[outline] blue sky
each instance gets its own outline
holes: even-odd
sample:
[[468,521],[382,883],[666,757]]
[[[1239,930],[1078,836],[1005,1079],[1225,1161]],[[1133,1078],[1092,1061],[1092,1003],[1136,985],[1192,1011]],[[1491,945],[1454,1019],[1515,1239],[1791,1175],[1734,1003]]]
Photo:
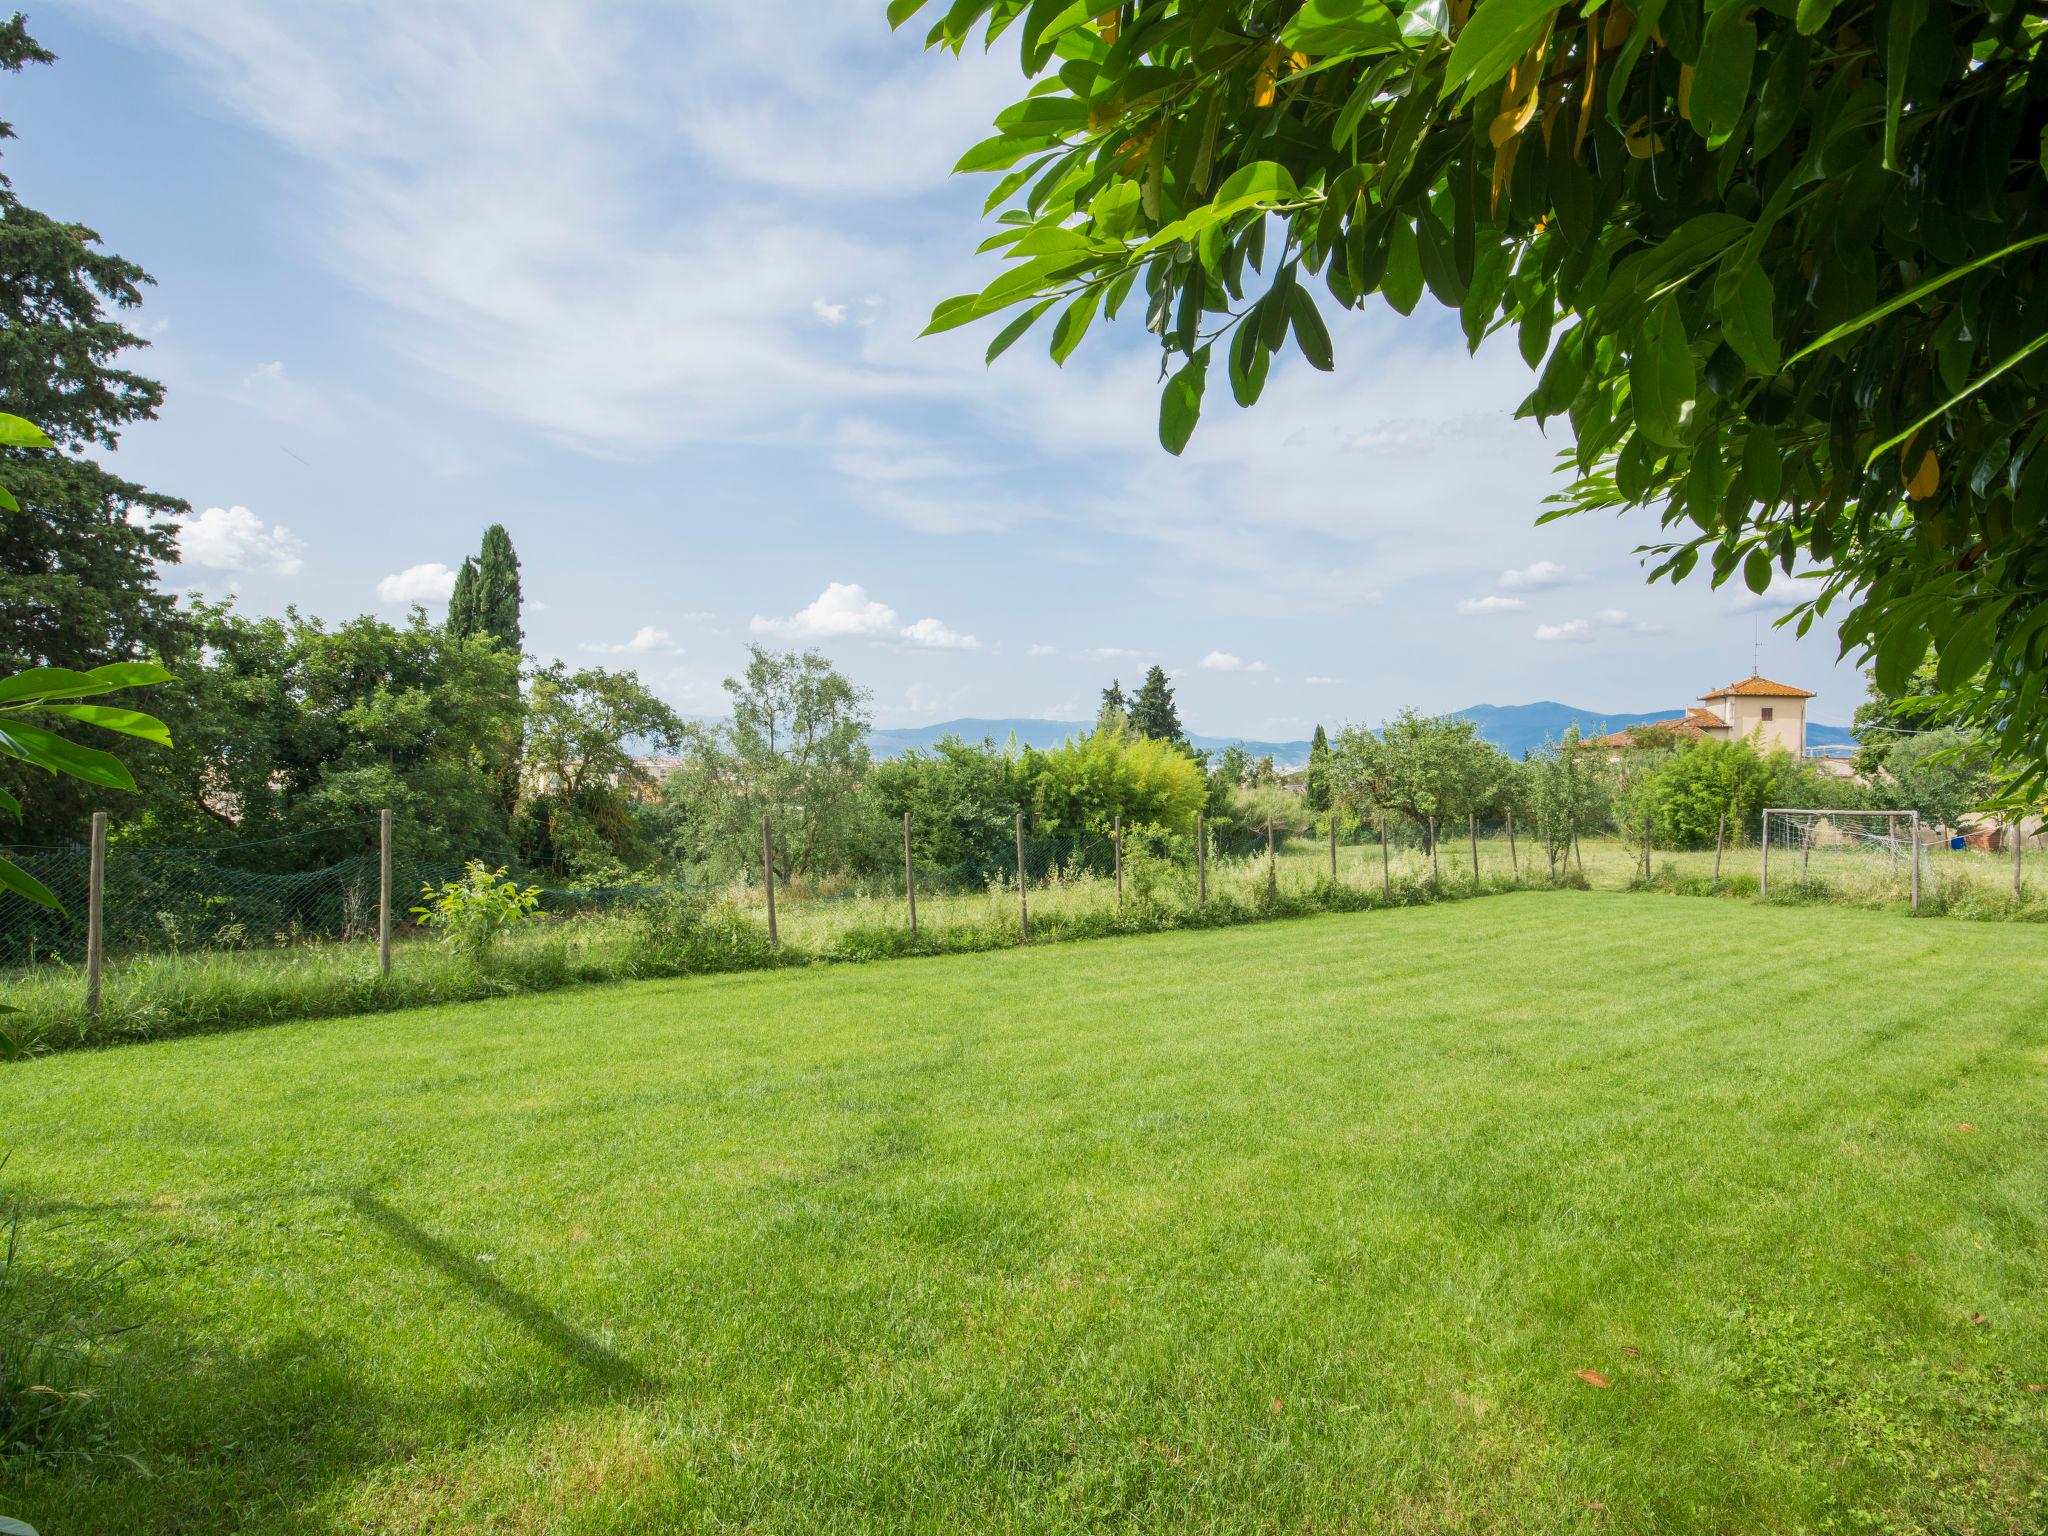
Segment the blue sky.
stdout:
[[982,178],[949,179],[949,163],[1022,88],[1011,51],[954,62],[885,29],[881,0],[773,0],[689,8],[517,0],[476,3],[74,0],[29,17],[60,63],[0,85],[19,134],[4,163],[31,204],[88,223],[158,279],[136,324],[170,393],[161,421],[130,432],[119,467],[194,507],[170,586],[335,617],[430,604],[491,520],[506,523],[524,560],[530,649],[543,656],[632,667],[682,710],[714,713],[750,639],[818,644],[873,691],[878,723],[895,726],[963,715],[1089,717],[1106,681],[1166,665],[1194,730],[1274,738],[1394,712],[1551,698],[1611,712],[1673,707],[1749,671],[1759,619],[1764,673],[1819,690],[1814,718],[1846,723],[1861,690],[1830,636],[1771,630],[1785,598],[1645,585],[1633,548],[1655,531],[1649,518],[1535,525],[1561,440],[1511,419],[1530,377],[1510,343],[1468,357],[1448,311],[1338,316],[1334,377],[1292,360],[1249,414],[1220,397],[1181,460],[1156,447],[1156,354],[1129,315],[1058,370],[1029,342],[985,369],[986,328],[916,339],[934,301],[984,284]]

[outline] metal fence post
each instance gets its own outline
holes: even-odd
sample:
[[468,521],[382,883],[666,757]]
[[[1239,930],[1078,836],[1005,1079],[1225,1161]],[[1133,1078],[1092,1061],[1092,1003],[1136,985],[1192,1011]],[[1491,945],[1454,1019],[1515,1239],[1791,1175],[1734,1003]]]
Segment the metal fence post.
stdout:
[[389,808],[379,812],[379,880],[378,947],[381,974],[388,979],[391,971],[391,915],[393,887],[393,813]]
[[1434,889],[1440,882],[1438,821],[1436,817],[1432,816],[1428,818],[1427,830],[1431,857],[1431,882]]
[[763,871],[768,935],[771,948],[779,947],[777,922],[771,817],[765,812],[762,819]]
[[1510,846],[1511,876],[1514,880],[1520,881],[1515,825],[1512,810],[1508,809],[1505,814],[1507,834]]
[[1382,814],[1379,819],[1379,826],[1383,872],[1383,898],[1391,900],[1390,855],[1386,815]]
[[[1762,848],[1761,854],[1760,897],[1768,897],[1770,838],[1769,829],[1771,810],[1767,807],[1763,812],[1761,844]],[[1917,849],[1916,847],[1915,864],[1915,872],[1917,884]]]
[[1266,826],[1268,849],[1268,891],[1269,899],[1277,895],[1277,867],[1274,826],[1269,816]]
[[1721,877],[1722,864],[1726,830],[1727,816],[1725,811],[1720,814],[1717,829],[1716,851],[1713,880],[1717,885]]
[[1338,874],[1337,855],[1337,814],[1333,806],[1330,812],[1329,839],[1330,874],[1333,884],[1336,880]]
[[1198,878],[1198,906],[1206,906],[1206,840],[1204,814],[1198,811],[1196,818],[1197,868]]
[[90,824],[87,947],[87,1010],[90,1017],[97,1018],[101,1012],[104,935],[105,867],[109,818],[105,812],[94,812]]
[[2022,856],[2024,817],[2016,814],[2010,822],[2012,841],[2013,867],[2013,893],[2016,902],[2023,899],[2023,879]]
[[917,932],[917,916],[912,847],[912,819],[910,811],[906,811],[903,816],[904,855],[906,892],[910,931],[914,937]]
[[1015,819],[1015,834],[1020,922],[1020,943],[1029,943],[1028,921],[1027,874],[1025,858],[1023,820],[1020,812]]
[[1468,830],[1470,845],[1472,877],[1476,886],[1479,880],[1479,866],[1476,825],[1476,813],[1468,813]]

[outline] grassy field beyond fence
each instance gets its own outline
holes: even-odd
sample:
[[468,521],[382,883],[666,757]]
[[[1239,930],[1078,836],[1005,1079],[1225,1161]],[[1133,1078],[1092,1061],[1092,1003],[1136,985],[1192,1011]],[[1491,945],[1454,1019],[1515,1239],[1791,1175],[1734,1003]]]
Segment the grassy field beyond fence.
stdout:
[[[684,892],[634,891],[606,898],[558,892],[551,911],[479,964],[415,932],[399,944],[391,977],[380,974],[370,939],[306,939],[291,929],[270,937],[233,924],[221,940],[162,947],[175,924],[151,923],[143,944],[111,955],[99,1017],[89,1015],[81,969],[60,959],[15,969],[0,990],[58,1048],[553,989],[583,983],[1001,948],[1020,942],[1021,924],[1016,883],[999,876],[979,887],[921,886],[915,936],[898,878],[785,883],[777,900],[779,948],[768,945],[764,894],[756,883]],[[1496,824],[1473,843],[1462,828],[1448,828],[1433,859],[1410,839],[1397,839],[1384,857],[1377,839],[1342,841],[1333,864],[1327,843],[1304,838],[1281,842],[1271,864],[1262,851],[1210,859],[1206,904],[1191,860],[1129,859],[1122,897],[1108,875],[1056,868],[1027,887],[1031,940],[1049,942],[1451,900],[1551,882],[1552,865],[1526,833],[1512,842]],[[1640,848],[1599,837],[1574,848],[1556,868],[1559,881],[1617,890],[1637,883],[1686,894],[1757,895],[1760,851],[1731,841],[1717,863],[1714,850],[1652,850],[1652,880],[1640,881]],[[2036,875],[2020,902],[2012,898],[2007,855],[1931,850],[1923,854],[1922,913],[2048,921],[2048,875]],[[1805,860],[1774,852],[1773,899],[1905,910],[1909,865],[1861,850],[1827,848]],[[403,876],[396,891],[401,912],[418,898]]]
[[7,1071],[12,1183],[28,1251],[125,1260],[100,1369],[97,1456],[36,1464],[0,1483],[0,1507],[53,1533],[546,1531],[1455,1533],[2040,1532],[2048,1506],[2048,973],[2035,930],[1599,892],[1518,893],[1464,905],[867,967],[661,982],[46,1058]]

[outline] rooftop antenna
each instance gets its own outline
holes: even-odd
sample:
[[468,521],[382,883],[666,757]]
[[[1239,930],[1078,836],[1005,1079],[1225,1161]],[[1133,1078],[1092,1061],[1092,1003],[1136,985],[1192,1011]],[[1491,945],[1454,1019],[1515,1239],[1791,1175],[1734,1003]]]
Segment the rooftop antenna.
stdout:
[[1760,651],[1761,639],[1760,634],[1761,624],[1760,617],[1753,619],[1753,657],[1752,676],[1760,676]]

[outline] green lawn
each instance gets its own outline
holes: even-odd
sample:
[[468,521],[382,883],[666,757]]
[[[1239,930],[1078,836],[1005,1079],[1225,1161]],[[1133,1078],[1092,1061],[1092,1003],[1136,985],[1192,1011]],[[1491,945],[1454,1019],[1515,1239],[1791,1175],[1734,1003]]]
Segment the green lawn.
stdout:
[[27,1248],[130,1255],[105,1425],[152,1468],[60,1465],[0,1484],[0,1510],[63,1533],[266,1531],[1891,1531],[2039,1533],[2047,1520],[2048,1375],[2048,954],[2038,930],[1678,898],[1556,891],[1436,907],[930,960],[611,987],[55,1057],[0,1071]]

